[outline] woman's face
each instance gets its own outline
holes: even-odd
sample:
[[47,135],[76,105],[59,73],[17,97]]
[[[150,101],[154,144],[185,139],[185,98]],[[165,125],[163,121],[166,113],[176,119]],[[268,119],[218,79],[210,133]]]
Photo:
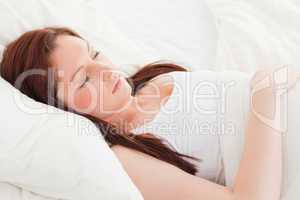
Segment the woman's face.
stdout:
[[[57,69],[59,74],[58,83],[57,97],[69,107],[77,111],[78,112],[92,115],[101,119],[108,117],[127,108],[130,104],[132,98],[131,93],[131,88],[129,84],[125,79],[125,74],[120,71],[115,70],[116,68],[110,60],[100,53],[96,56],[96,51],[92,49],[86,41],[80,38],[66,35],[58,36],[55,42],[56,46],[50,57],[50,61],[52,66]],[[119,79],[119,83],[116,85]]]

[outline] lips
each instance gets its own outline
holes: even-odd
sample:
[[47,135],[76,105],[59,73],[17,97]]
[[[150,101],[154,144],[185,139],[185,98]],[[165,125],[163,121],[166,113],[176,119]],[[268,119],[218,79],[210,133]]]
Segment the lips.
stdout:
[[121,80],[120,79],[120,75],[116,80],[113,86],[112,93],[114,93],[117,89],[119,85]]

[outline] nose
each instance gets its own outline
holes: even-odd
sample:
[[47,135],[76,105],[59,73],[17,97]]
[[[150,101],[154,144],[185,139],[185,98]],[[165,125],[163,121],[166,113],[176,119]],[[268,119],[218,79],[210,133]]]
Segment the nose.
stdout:
[[103,82],[104,81],[109,81],[107,82],[114,81],[118,78],[119,78],[120,74],[118,73],[114,70],[107,66],[103,65],[102,65],[99,63],[95,63],[92,68],[99,74],[99,77],[102,77]]
[[111,71],[105,70],[101,70],[100,73],[101,76],[102,74],[102,78],[104,82],[109,81],[111,79],[112,75]]

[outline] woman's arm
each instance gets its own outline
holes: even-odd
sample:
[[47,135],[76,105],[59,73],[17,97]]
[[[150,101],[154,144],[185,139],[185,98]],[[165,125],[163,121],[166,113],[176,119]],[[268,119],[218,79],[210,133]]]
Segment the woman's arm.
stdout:
[[[278,135],[273,136],[272,131],[260,124],[260,122],[253,119],[249,121],[249,131],[247,131],[246,145],[245,150],[234,188],[225,187],[206,180],[196,176],[191,175],[172,165],[137,151],[118,145],[111,147],[121,162],[125,170],[128,174],[143,196],[145,200],[197,200],[201,199],[214,200],[257,200],[266,199],[271,200],[278,199],[280,176],[280,158],[280,140]],[[261,134],[266,136],[258,135]]]
[[[299,79],[299,72],[298,72],[286,67],[278,69],[269,69],[258,71],[255,75],[251,82],[252,88],[251,96],[252,102],[248,116],[248,121],[246,129],[244,148],[242,158],[233,191],[238,197],[238,199],[257,200],[276,200],[280,199],[282,172],[282,136],[285,127],[281,127],[285,116],[287,105],[284,105],[284,95],[288,95],[288,91],[292,89],[295,86]],[[280,89],[276,89],[275,80],[276,79],[284,86]],[[264,88],[264,84],[269,84],[269,87]]]
[[196,176],[191,175],[172,165],[137,151],[118,145],[111,147],[121,162],[124,168],[134,183],[141,192],[145,200],[165,200],[169,199],[176,200],[197,200],[201,199],[214,200],[257,200],[266,199],[271,200],[278,199],[280,172],[280,140],[278,135],[273,135],[272,131],[263,125],[256,119],[250,119],[247,133],[245,149],[234,188],[230,188],[219,185]]
[[[275,114],[279,115],[280,110],[276,110],[276,100],[275,91],[270,87],[261,90],[256,92],[253,90],[261,84],[263,80],[269,81],[273,72],[267,73],[264,71],[259,71],[255,76],[251,83],[253,89],[250,95],[252,99],[250,106],[250,111],[248,114],[248,120],[245,135],[244,149],[238,173],[236,177],[235,183],[233,191],[238,197],[237,199],[250,200],[278,200],[280,197],[280,192],[282,169],[282,133],[276,129],[279,126],[278,121],[272,119]],[[267,121],[268,118],[272,121]]]
[[118,145],[111,147],[111,148],[121,162],[125,170],[128,174],[143,196],[145,200],[199,200],[203,199],[210,200],[233,200],[233,194],[230,189],[195,176],[191,175],[180,169],[166,162],[164,162],[148,155],[125,147]]

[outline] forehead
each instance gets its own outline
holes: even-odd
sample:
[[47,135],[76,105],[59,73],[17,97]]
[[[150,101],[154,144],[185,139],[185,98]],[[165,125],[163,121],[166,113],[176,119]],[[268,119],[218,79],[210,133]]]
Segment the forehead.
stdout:
[[56,69],[58,74],[59,72],[59,81],[69,80],[76,69],[80,66],[83,61],[84,55],[87,54],[89,46],[87,42],[87,41],[84,40],[80,38],[73,36],[65,35],[61,35],[56,38],[55,43],[55,47],[53,51],[50,56],[50,60],[51,66]]

